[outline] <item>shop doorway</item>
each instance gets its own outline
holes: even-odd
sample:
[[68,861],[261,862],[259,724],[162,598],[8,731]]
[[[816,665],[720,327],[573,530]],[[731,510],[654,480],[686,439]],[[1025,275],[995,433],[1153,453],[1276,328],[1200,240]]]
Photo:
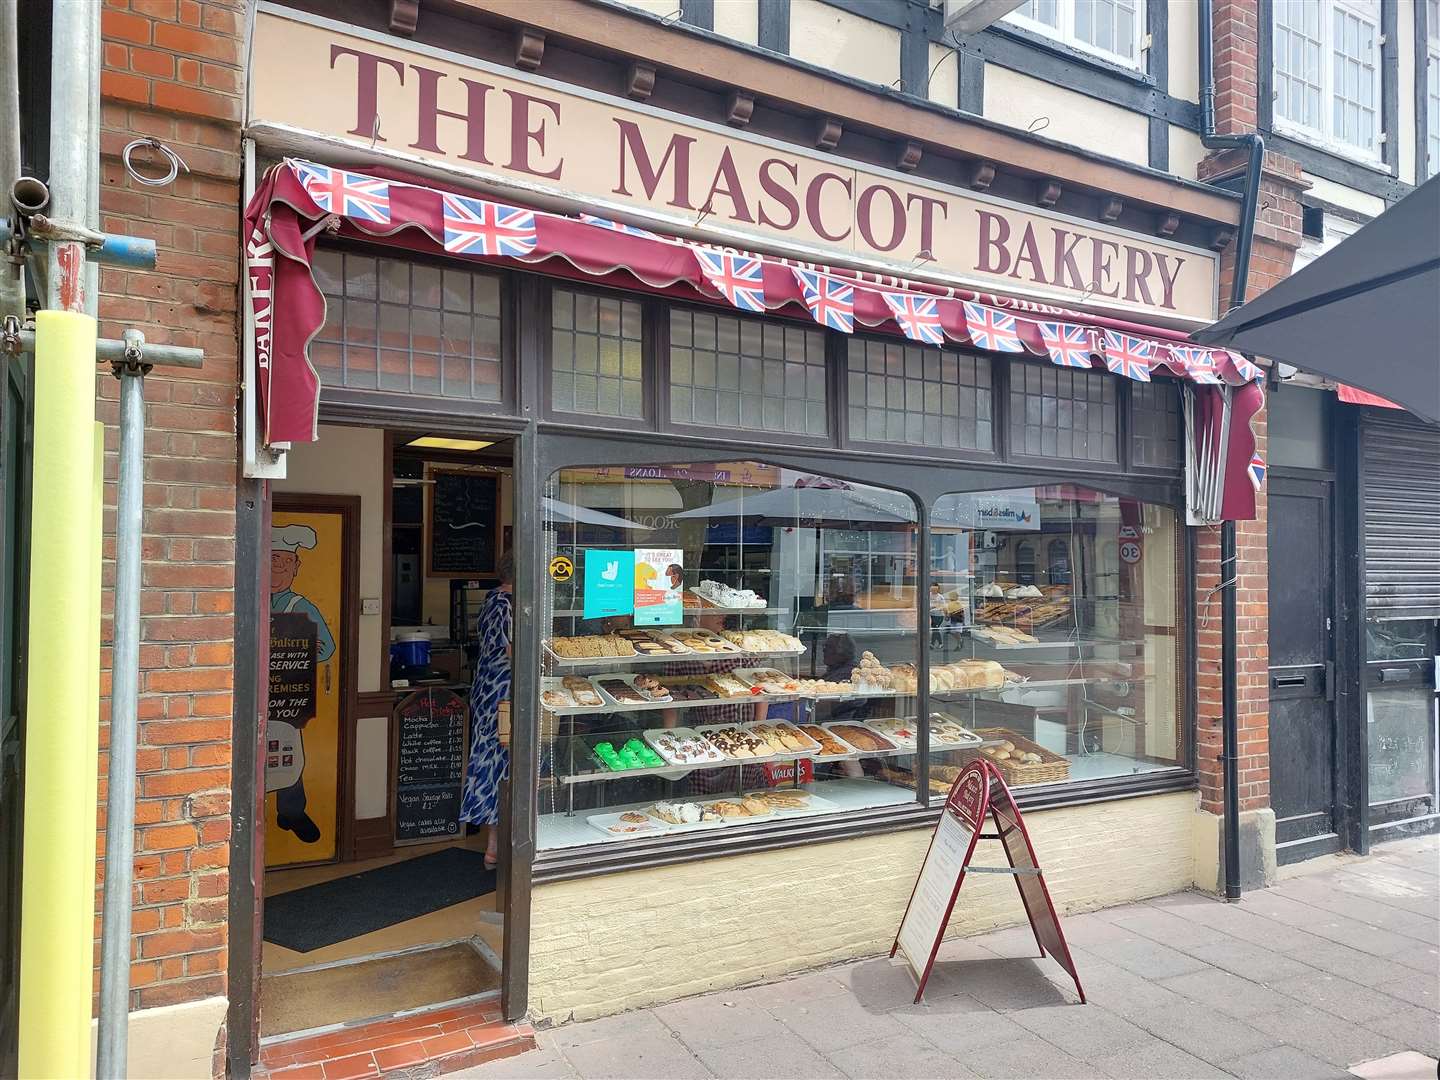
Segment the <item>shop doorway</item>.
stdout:
[[1329,481],[1272,475],[1269,490],[1269,714],[1272,807],[1276,816],[1277,857],[1283,864],[1342,847],[1338,802],[1337,749],[1339,744],[1334,683],[1334,578],[1332,562],[1332,485]]
[[[505,927],[503,868],[491,862],[487,849],[500,828],[475,812],[477,790],[499,804],[498,781],[509,736],[509,703],[488,695],[472,709],[471,687],[476,669],[496,660],[476,631],[482,615],[504,601],[486,599],[502,585],[502,558],[513,543],[510,437],[322,424],[318,440],[289,451],[286,480],[271,482],[270,706],[261,746],[267,782],[258,829],[266,856],[256,900],[262,911],[258,1032],[262,1043],[437,1007],[484,1001],[499,996]],[[485,748],[479,772],[469,769],[475,745]]]

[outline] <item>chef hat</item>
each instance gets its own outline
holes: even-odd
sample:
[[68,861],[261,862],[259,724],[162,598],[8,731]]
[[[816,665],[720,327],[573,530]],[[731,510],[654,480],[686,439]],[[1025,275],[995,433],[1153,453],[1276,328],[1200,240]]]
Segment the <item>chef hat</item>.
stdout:
[[300,549],[310,550],[317,546],[317,536],[313,528],[303,525],[294,524],[285,526],[272,526],[272,550],[295,552]]

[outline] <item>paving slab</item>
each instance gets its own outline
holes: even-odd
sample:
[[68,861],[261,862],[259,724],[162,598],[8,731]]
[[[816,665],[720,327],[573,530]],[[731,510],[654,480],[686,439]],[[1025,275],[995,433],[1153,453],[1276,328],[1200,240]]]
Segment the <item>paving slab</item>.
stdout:
[[589,1042],[594,1042],[618,1036],[642,1036],[647,1034],[668,1037],[671,1032],[652,1012],[640,1010],[587,1021],[562,1025],[542,1034],[544,1040],[563,1050]]
[[1336,942],[1321,939],[1301,956],[1296,957],[1306,964],[1331,974],[1340,976],[1374,989],[1381,989],[1388,984],[1412,974],[1410,969],[1396,962],[1395,958],[1374,956]]
[[578,1076],[559,1049],[551,1047],[538,1049],[523,1054],[497,1060],[447,1075],[455,1080],[575,1080]]
[[1136,1014],[1128,1018],[1139,1026],[1196,1057],[1216,1065],[1227,1059],[1261,1050],[1274,1045],[1275,1039],[1266,1033],[1208,1006],[1188,1002],[1178,1007],[1170,1006]]
[[1157,1040],[1096,1061],[1095,1065],[1117,1080],[1229,1080],[1232,1075],[1200,1059],[1169,1043]]
[[684,1000],[656,1008],[653,1013],[664,1025],[672,1030],[694,1051],[746,1040],[786,1037],[787,1029],[766,1010],[737,994],[718,994]]
[[961,962],[947,967],[946,979],[953,978],[958,989],[988,1006],[999,1011],[1049,1005],[1061,1005],[1078,1000],[1073,990],[1068,994],[1047,977],[1042,968],[1053,966],[1055,962],[1049,959],[1039,961],[1017,958]]
[[1440,1061],[1412,1051],[1391,1055],[1375,1061],[1358,1064],[1349,1071],[1348,1075],[1358,1076],[1365,1080],[1429,1080],[1430,1076],[1440,1074]]
[[1346,1020],[1362,1024],[1375,1018],[1393,1013],[1399,1005],[1396,999],[1347,979],[1317,971],[1312,974],[1275,982],[1274,989],[1292,998],[1315,1006]]
[[1160,985],[1190,1000],[1207,1005],[1230,1016],[1243,1020],[1249,1016],[1290,1007],[1294,999],[1282,993],[1223,970],[1209,968],[1204,970],[1159,981]]
[[927,1013],[918,1008],[893,1014],[906,1028],[927,1040],[943,1051],[964,1061],[969,1061],[972,1053],[992,1046],[1009,1045],[1031,1034],[1008,1016],[985,1009],[980,1012],[960,1017],[938,1010]]
[[1038,1036],[1027,1033],[1008,1043],[979,1048],[964,1055],[962,1059],[966,1067],[987,1080],[1084,1080],[1110,1077],[1110,1073],[1104,1069],[1066,1053]]
[[[868,1008],[878,1011],[886,1011],[907,1006],[913,1003],[917,990],[917,981],[904,961],[878,958],[846,965],[833,971],[834,978]],[[958,992],[958,987],[950,980],[938,978],[932,970],[932,977],[927,981],[926,996],[932,998]],[[936,972],[948,965],[937,965]]]
[[1344,1080],[1349,1075],[1345,1070],[1320,1060],[1289,1045],[1270,1048],[1224,1062],[1224,1070],[1244,1080]]
[[1422,1052],[1432,1057],[1440,1058],[1440,1020],[1433,1010],[1406,1006],[1371,1021],[1370,1026],[1382,1033],[1393,1037],[1404,1049]]
[[771,1014],[811,1047],[823,1053],[903,1033],[904,1027],[897,1019],[884,1012],[869,1009],[855,998],[847,993],[838,996],[818,998],[807,1002],[775,1007],[769,1010]]
[[1216,967],[1261,984],[1272,984],[1283,979],[1306,975],[1315,970],[1302,962],[1303,954],[1298,958],[1276,953],[1248,941],[1196,947],[1189,955],[1203,966]]
[[[1202,970],[1208,965],[1190,955],[1155,941],[1144,939],[1136,941],[1101,942],[1091,946],[1089,950],[1103,958],[1142,977],[1160,979]],[[1202,948],[1216,946],[1196,946]]]
[[1347,1068],[1354,1063],[1373,1059],[1399,1050],[1408,1049],[1391,1036],[1342,1020],[1327,1012],[1305,1005],[1252,1017],[1250,1023],[1279,1042],[1294,1046],[1313,1056],[1332,1064]]
[[866,1043],[831,1052],[827,1055],[828,1061],[847,1077],[863,1080],[884,1077],[903,1077],[909,1080],[937,1080],[941,1078],[975,1078],[984,1075],[973,1071],[958,1059],[942,1051],[931,1043],[909,1033],[870,1043]]
[[732,1080],[832,1080],[843,1076],[839,1069],[806,1044],[787,1032],[784,1036],[764,1038],[699,1050],[696,1055],[716,1077]]
[[658,1034],[653,1031],[615,1036],[583,1043],[564,1049],[564,1056],[582,1080],[707,1080],[712,1074],[679,1038],[667,1029]]
[[1155,1036],[1118,1015],[1092,1004],[1083,1007],[1069,1006],[1016,1010],[1008,1014],[1016,1023],[1071,1055],[1093,1063],[1096,1059],[1109,1056],[1125,1049],[1152,1041]]
[[743,988],[738,992],[744,999],[767,1009],[774,1007],[786,1006],[841,995],[847,992],[845,987],[827,971],[816,971],[773,983]]

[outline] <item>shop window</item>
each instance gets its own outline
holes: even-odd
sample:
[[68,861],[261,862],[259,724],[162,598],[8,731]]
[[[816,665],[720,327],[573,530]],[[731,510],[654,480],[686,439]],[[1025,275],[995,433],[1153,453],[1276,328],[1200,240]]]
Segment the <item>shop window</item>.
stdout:
[[817,437],[828,433],[828,413],[824,333],[775,320],[761,321],[675,307],[670,313],[669,409],[672,424]]
[[990,362],[984,357],[875,339],[852,338],[848,341],[847,366],[849,436],[853,441],[899,443],[956,450],[994,451],[993,402]]
[[642,306],[634,300],[555,288],[551,295],[552,335],[551,368],[551,408],[556,412],[639,420],[645,413],[643,381]]
[[549,478],[543,510],[545,557],[566,570],[549,575],[544,618],[538,847],[550,850],[648,840],[710,829],[743,839],[745,828],[916,803],[917,515],[912,499],[896,492],[742,460],[728,463],[566,469]]
[[[941,602],[932,605],[931,659],[932,711],[984,738],[982,747],[947,749],[932,738],[930,779],[941,783],[978,754],[994,759],[1012,786],[1057,784],[1174,770],[1182,764],[1184,704],[1181,589],[1184,581],[1179,525],[1173,509],[1070,485],[946,495],[932,506],[932,528],[951,553],[948,570],[935,576]],[[980,661],[1000,667],[999,685],[953,691],[946,684]],[[1042,584],[1033,571],[1037,551],[1045,551],[1048,568]]]
[[1266,405],[1269,416],[1267,427],[1269,463],[1273,466],[1325,469],[1331,465],[1328,392],[1300,386],[1282,385],[1268,397]]
[[1380,98],[1381,94],[1380,7],[1378,0],[1273,0],[1273,58],[1274,120],[1276,128],[1332,149],[1376,160],[1380,152]]
[[310,352],[323,385],[500,403],[504,394],[502,346],[501,280],[494,275],[321,247],[314,255],[315,279],[326,299],[326,319]]
[[1132,464],[1139,467],[1175,470],[1181,466],[1183,425],[1180,414],[1180,390],[1175,382],[1156,380],[1149,383],[1134,383],[1131,388],[1131,444]]
[[1116,378],[1106,373],[1027,363],[1013,363],[1010,369],[1010,451],[1012,455],[1108,463],[1118,462],[1118,395]]
[[1142,6],[1139,0],[1024,0],[1007,19],[1014,24],[1055,39],[1080,50],[1132,68],[1141,68]]

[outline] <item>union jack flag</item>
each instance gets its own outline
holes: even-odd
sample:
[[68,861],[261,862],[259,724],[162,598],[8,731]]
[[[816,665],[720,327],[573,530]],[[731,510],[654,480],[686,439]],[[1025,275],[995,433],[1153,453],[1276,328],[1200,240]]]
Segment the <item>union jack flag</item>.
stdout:
[[906,337],[921,343],[933,345],[944,345],[944,336],[937,302],[934,297],[923,297],[912,293],[881,291],[882,295],[895,321]]
[[534,251],[539,241],[534,211],[442,192],[444,224],[444,249],[449,252],[491,256],[523,257]]
[[591,225],[630,235],[656,240],[662,239],[659,235],[644,229],[635,226],[594,215],[583,213],[579,215],[581,221]]
[[966,327],[971,340],[976,347],[984,350],[1002,352],[1022,352],[1024,347],[1019,336],[1015,316],[980,304],[964,301],[963,305]]
[[1054,364],[1068,367],[1089,368],[1092,345],[1090,332],[1082,326],[1044,321],[1037,323],[1043,342]]
[[1261,369],[1238,353],[1227,351],[1226,355],[1230,358],[1235,374],[1244,382],[1254,382],[1264,377]]
[[1217,366],[1214,352],[1208,349],[1185,345],[1170,345],[1170,351],[1192,381],[1201,384],[1220,384],[1222,381],[1217,374]]
[[1252,454],[1247,470],[1250,481],[1257,492],[1261,490],[1266,474],[1266,466],[1264,461],[1258,453]]
[[694,252],[703,275],[714,288],[736,308],[749,312],[762,313],[766,310],[763,277],[763,262],[759,257],[728,253],[696,247]]
[[306,162],[294,162],[293,168],[305,191],[322,211],[377,224],[391,224],[389,182],[369,176]]
[[1105,329],[1104,359],[1107,367],[1112,373],[1121,374],[1136,381],[1151,382],[1150,367],[1153,356],[1154,342]]
[[792,268],[795,277],[802,290],[804,302],[818,324],[848,334],[853,333],[854,313],[854,285],[818,271]]

